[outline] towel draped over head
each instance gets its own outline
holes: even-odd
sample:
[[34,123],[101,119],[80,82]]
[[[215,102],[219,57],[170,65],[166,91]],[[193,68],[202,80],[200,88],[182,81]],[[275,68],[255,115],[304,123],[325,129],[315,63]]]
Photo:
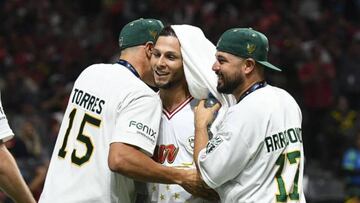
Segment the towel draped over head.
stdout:
[[215,60],[216,47],[207,39],[201,29],[197,27],[189,25],[172,25],[171,27],[175,32],[181,45],[181,52],[183,59],[184,72],[190,93],[194,98],[199,99],[205,99],[208,97],[209,93],[213,94],[222,105],[223,106],[231,106],[233,98],[229,95],[219,93],[216,89],[217,83],[217,78],[216,74],[212,70],[212,65],[214,64]]
[[217,117],[212,126],[214,126],[217,121],[222,119],[228,107],[236,103],[236,101],[233,95],[219,93],[216,88],[217,84],[217,77],[214,71],[212,71],[212,66],[216,60],[215,56],[216,48],[205,36],[201,29],[197,27],[189,25],[172,25],[171,27],[175,32],[180,43],[181,47],[181,52],[183,59],[184,72],[190,93],[195,99],[206,99],[210,92],[221,103],[222,107],[219,112]]

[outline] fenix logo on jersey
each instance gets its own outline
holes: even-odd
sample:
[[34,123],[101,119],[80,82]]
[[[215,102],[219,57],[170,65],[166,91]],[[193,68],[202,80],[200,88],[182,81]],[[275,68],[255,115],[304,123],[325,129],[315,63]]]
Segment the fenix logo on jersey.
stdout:
[[148,126],[140,122],[138,122],[133,120],[129,122],[129,127],[137,129],[137,133],[141,134],[142,135],[148,139],[153,143],[155,142],[157,132]]

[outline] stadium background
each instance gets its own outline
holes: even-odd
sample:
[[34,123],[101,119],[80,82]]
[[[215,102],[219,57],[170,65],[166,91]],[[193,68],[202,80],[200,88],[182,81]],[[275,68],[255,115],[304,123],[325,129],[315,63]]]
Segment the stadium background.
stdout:
[[[348,178],[342,167],[342,157],[347,149],[354,146],[359,133],[360,65],[360,0],[247,0],[241,1],[219,0],[166,1],[158,0],[77,0],[0,0],[0,87],[4,110],[17,137],[6,144],[16,158],[23,174],[35,195],[40,195],[47,165],[71,88],[75,79],[82,70],[90,64],[114,62],[118,56],[118,34],[123,25],[132,20],[141,17],[149,17],[161,19],[165,24],[190,24],[200,27],[214,44],[222,32],[231,27],[252,27],[266,34],[270,42],[270,61],[283,69],[281,73],[269,73],[268,81],[289,91],[297,100],[303,111],[303,137],[306,157],[305,180],[306,195],[308,202],[343,202],[347,192],[346,185]],[[4,195],[0,191],[0,202],[9,202]]]

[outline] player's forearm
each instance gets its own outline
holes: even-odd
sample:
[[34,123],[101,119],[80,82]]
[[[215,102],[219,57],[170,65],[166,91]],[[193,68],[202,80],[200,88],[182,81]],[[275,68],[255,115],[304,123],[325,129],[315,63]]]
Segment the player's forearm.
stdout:
[[138,150],[131,146],[125,144],[119,143],[112,143],[109,156],[109,166],[112,171],[117,172],[121,174],[136,180],[146,182],[154,182],[168,184],[181,184],[184,174],[184,170],[162,166],[161,164],[157,163],[149,157],[142,152]]
[[35,201],[30,191],[21,175],[19,170],[14,159],[3,144],[0,144],[0,161],[1,159],[0,168],[0,186],[5,192],[7,194],[16,202],[27,203],[35,203]]
[[200,151],[205,148],[209,140],[208,130],[208,126],[213,122],[215,113],[219,110],[221,106],[220,103],[215,103],[215,105],[211,106],[205,105],[205,100],[201,100],[198,105],[195,109],[195,134],[194,155],[194,160],[196,164],[197,169],[199,169],[198,163],[198,159]]
[[196,126],[195,127],[195,136],[194,153],[194,160],[196,164],[197,169],[198,167],[198,158],[199,154],[202,149],[206,148],[206,146],[209,140],[208,137],[207,127],[204,125],[198,125]]

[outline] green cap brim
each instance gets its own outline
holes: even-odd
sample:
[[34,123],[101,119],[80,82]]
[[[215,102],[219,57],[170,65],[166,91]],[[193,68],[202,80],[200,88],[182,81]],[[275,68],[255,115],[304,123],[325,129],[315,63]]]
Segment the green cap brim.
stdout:
[[266,61],[257,61],[257,62],[266,67],[277,71],[283,71],[281,69],[277,67]]

